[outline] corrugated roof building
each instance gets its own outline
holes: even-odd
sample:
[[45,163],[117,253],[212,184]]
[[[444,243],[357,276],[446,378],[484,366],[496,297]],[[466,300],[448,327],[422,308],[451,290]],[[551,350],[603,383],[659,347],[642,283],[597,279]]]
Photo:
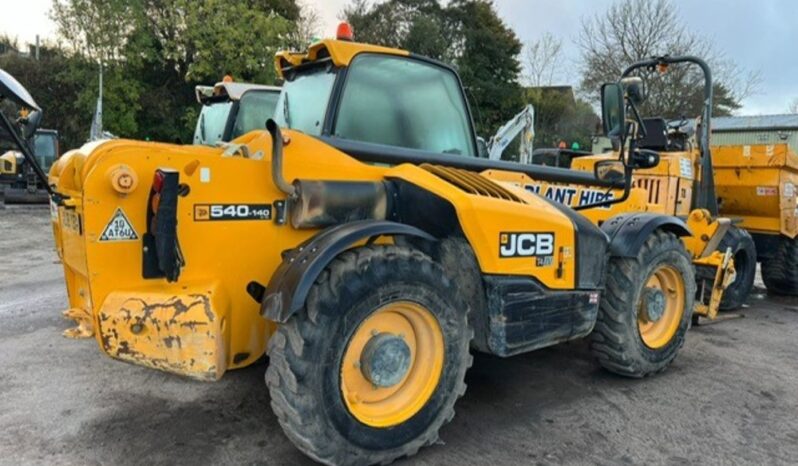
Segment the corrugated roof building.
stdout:
[[712,145],[747,145],[788,143],[793,150],[798,151],[798,114],[783,114],[781,115],[718,117],[712,119]]

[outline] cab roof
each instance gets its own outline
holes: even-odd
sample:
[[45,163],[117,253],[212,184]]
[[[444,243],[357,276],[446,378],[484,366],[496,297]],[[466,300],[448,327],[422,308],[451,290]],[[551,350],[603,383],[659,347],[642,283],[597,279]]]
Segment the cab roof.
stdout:
[[367,52],[404,56],[408,56],[409,52],[405,50],[362,43],[330,39],[324,39],[310,45],[306,52],[279,51],[275,57],[275,65],[277,73],[281,78],[286,69],[328,58],[338,67],[346,67],[357,54]]
[[219,99],[225,99],[233,101],[237,101],[241,99],[242,95],[246,92],[252,90],[280,92],[280,87],[248,83],[236,82],[219,82],[212,86],[207,86],[199,85],[195,87],[195,94],[198,102],[203,104],[210,101],[215,101]]

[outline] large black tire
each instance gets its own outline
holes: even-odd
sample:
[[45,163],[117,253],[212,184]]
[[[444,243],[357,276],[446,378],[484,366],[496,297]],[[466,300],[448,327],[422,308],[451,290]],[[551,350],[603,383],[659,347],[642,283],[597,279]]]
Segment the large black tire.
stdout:
[[780,236],[776,250],[768,260],[762,263],[762,275],[763,281],[769,293],[777,295],[798,296],[798,237],[793,239],[784,236]]
[[719,308],[723,310],[731,310],[739,308],[745,303],[753,287],[756,271],[756,251],[755,244],[750,234],[745,230],[732,226],[719,243],[718,250],[724,253],[729,247],[732,251],[735,269],[735,280],[725,289]]
[[[636,257],[632,258],[612,257],[609,262],[606,288],[601,300],[596,324],[591,337],[591,349],[600,364],[609,371],[625,376],[639,378],[660,372],[671,363],[684,343],[686,333],[690,325],[695,295],[695,273],[691,260],[680,239],[671,233],[659,230],[648,238]],[[654,272],[664,266],[672,268],[682,277],[684,293],[682,313],[676,330],[672,337],[664,346],[654,349],[648,347],[642,339],[638,324],[641,296],[647,282]]]
[[[419,448],[437,442],[440,428],[454,417],[454,401],[465,393],[464,375],[472,360],[468,346],[472,335],[467,321],[467,306],[460,302],[453,284],[447,279],[441,267],[422,252],[407,247],[372,245],[351,250],[342,254],[332,262],[313,285],[304,308],[277,329],[269,344],[270,365],[266,375],[272,406],[287,437],[303,452],[321,463],[341,465],[364,465],[389,462],[401,457],[415,454]],[[358,327],[374,310],[397,300],[412,301],[422,305],[436,317],[443,335],[444,361],[439,383],[424,406],[406,421],[389,427],[375,428],[359,421],[349,411],[341,394],[341,363],[347,345]]]

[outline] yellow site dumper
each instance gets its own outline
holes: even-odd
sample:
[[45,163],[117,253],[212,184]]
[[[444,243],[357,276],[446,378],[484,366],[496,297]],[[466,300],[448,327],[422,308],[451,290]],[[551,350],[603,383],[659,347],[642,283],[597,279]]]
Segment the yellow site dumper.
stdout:
[[738,226],[748,231],[755,240],[757,258],[762,266],[762,278],[769,292],[798,296],[798,199],[796,191],[798,184],[798,155],[786,144],[761,145],[714,146],[712,150],[715,182],[720,213],[739,221]]

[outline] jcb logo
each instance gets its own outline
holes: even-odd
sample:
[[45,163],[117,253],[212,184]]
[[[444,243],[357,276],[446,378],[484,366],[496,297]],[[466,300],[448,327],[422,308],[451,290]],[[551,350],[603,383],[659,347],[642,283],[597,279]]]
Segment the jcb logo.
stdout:
[[548,256],[553,254],[554,246],[554,233],[501,233],[500,238],[500,257],[521,257]]

